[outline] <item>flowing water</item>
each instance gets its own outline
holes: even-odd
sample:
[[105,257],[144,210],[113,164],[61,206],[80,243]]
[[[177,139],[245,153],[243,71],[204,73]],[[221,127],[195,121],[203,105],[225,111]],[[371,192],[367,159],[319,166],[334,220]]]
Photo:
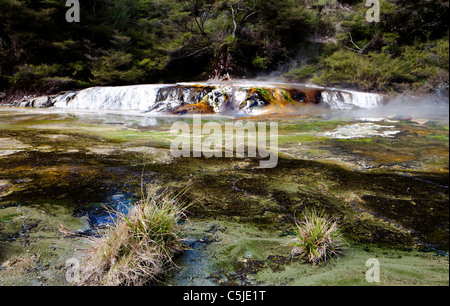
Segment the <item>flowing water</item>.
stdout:
[[311,103],[320,104],[333,109],[375,108],[383,102],[384,96],[377,94],[309,86],[301,84],[279,83],[271,83],[226,82],[222,83],[183,83],[171,85],[147,85],[116,87],[102,87],[90,88],[76,92],[69,92],[55,98],[53,104],[55,108],[87,109],[130,110],[154,113],[171,112],[187,104],[205,103],[213,109],[215,113],[232,113],[236,115],[242,115],[252,113],[256,110],[261,111],[270,104],[276,104],[295,106]]
[[[382,285],[448,285],[448,169],[449,160],[448,99],[401,97],[394,98],[368,93],[307,86],[299,84],[237,82],[216,84],[209,83],[93,88],[52,97],[51,108],[0,108],[0,285],[68,285],[66,260],[76,258],[83,262],[83,252],[90,244],[89,237],[97,235],[99,229],[111,222],[111,210],[125,212],[140,196],[142,183],[179,190],[192,185],[185,197],[190,202],[187,245],[190,249],[177,258],[178,267],[171,272],[163,284],[178,285],[365,285],[366,259],[378,258],[382,264]],[[258,158],[172,158],[169,148],[175,136],[169,132],[173,123],[181,121],[193,126],[192,111],[202,113],[203,122],[278,122],[279,162],[274,169],[260,169]],[[332,263],[317,267],[289,260],[293,219],[312,206],[341,219],[350,246],[343,256]],[[24,101],[21,106],[38,106],[34,101]]]

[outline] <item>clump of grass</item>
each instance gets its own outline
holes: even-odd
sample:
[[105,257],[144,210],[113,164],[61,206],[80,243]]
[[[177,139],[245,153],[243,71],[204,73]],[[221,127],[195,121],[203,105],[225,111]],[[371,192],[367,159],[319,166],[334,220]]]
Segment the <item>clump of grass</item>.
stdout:
[[290,254],[290,258],[300,257],[310,263],[315,264],[326,261],[331,258],[340,254],[347,244],[339,228],[338,221],[329,217],[322,212],[313,211],[306,212],[302,220],[297,220],[294,229],[296,237],[292,244],[294,247]]
[[174,255],[184,250],[183,237],[185,233],[182,221],[186,219],[185,213],[187,206],[178,200],[178,196],[174,196],[168,191],[158,194],[154,188],[148,191],[143,197],[127,214],[119,213],[114,223],[105,230],[100,238],[95,239],[86,259],[81,276],[81,285],[100,285],[115,286],[120,285],[139,286],[155,282],[173,264],[172,259]]

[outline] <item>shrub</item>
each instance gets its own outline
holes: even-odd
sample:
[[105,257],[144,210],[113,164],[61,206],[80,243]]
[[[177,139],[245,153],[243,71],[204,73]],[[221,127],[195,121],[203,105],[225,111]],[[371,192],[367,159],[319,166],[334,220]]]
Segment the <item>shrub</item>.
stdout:
[[43,80],[54,77],[57,75],[61,65],[53,64],[55,65],[40,64],[42,65],[22,65],[17,67],[17,71],[13,74],[15,75],[9,77],[11,83],[15,84],[16,86],[26,90],[34,90],[38,88],[42,85]]
[[172,262],[173,256],[185,248],[183,241],[184,231],[181,221],[185,218],[186,205],[180,202],[167,191],[157,195],[155,189],[151,189],[127,214],[119,213],[113,225],[106,229],[100,238],[95,239],[86,259],[84,270],[81,276],[81,285],[106,285],[110,286],[125,285],[144,285],[156,281],[166,270]]
[[285,74],[288,77],[292,77],[301,80],[305,80],[314,76],[317,70],[318,70],[316,66],[314,65],[304,65],[306,66],[298,67],[290,71],[289,73]]
[[256,56],[252,61],[253,66],[260,69],[267,69],[269,64],[270,64],[270,60],[264,57]]
[[117,50],[104,51],[104,55],[97,60],[92,70],[93,78],[92,82],[102,85],[116,85],[135,84],[140,82],[144,74],[142,67],[134,66],[132,54]]
[[335,220],[327,216],[323,213],[319,213],[314,210],[305,213],[303,220],[297,221],[294,230],[296,237],[292,243],[294,247],[290,254],[290,258],[299,257],[313,264],[317,264],[341,253],[343,249],[347,244],[339,228],[337,220]]
[[[448,57],[449,51],[447,38],[439,40],[423,42],[417,41],[410,46],[399,46],[393,47],[389,45],[384,47],[384,51],[364,54],[347,50],[338,50],[329,55],[324,55],[320,64],[311,82],[326,86],[331,85],[347,86],[364,90],[375,90],[388,91],[409,88],[415,90],[422,88],[433,90],[436,86],[448,88]],[[293,70],[291,74],[295,77],[302,77],[302,69],[298,68]],[[386,40],[394,39],[392,34]],[[393,48],[397,54],[393,54]]]

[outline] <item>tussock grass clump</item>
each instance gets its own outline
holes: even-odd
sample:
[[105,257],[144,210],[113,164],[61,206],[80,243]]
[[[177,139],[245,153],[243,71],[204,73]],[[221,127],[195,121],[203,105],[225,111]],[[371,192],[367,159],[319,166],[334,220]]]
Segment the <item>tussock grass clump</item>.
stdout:
[[305,213],[303,219],[296,221],[294,229],[296,237],[292,244],[294,247],[290,254],[290,258],[300,257],[310,263],[315,264],[326,261],[331,258],[340,254],[344,248],[348,245],[343,236],[339,228],[338,221],[329,217],[322,212],[317,212],[313,210]]
[[187,206],[167,191],[157,195],[155,189],[150,189],[146,195],[126,214],[120,213],[112,225],[105,230],[100,238],[95,239],[93,245],[86,258],[81,277],[81,285],[100,285],[115,286],[119,285],[140,286],[156,281],[171,266],[173,256],[185,248],[183,241],[184,229],[180,223],[184,219]]

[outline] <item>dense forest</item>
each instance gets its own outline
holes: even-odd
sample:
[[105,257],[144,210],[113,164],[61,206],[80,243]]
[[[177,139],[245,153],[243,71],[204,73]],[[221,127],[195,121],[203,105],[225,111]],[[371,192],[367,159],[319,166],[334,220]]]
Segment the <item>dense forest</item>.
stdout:
[[341,86],[374,91],[393,91],[448,92],[449,48],[449,2],[445,0],[380,0],[380,22],[368,22],[366,18],[367,6],[364,0],[80,0],[80,22],[67,22],[66,13],[69,9],[65,0],[0,0],[0,91],[8,94],[19,93],[47,93],[99,85],[118,85],[218,79],[229,75],[233,78],[250,78],[258,76],[277,76],[289,80],[331,86]]

